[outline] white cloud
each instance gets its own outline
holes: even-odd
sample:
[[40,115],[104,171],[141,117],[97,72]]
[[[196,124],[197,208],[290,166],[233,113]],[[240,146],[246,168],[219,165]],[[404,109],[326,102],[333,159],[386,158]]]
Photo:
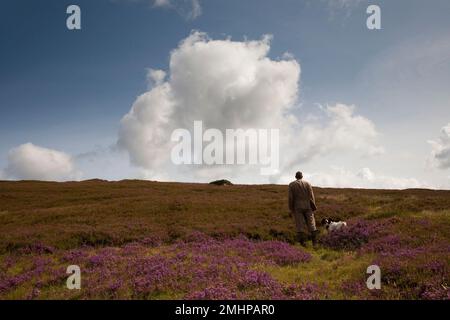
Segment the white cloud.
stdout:
[[431,145],[432,149],[431,154],[429,161],[433,166],[443,169],[450,169],[450,123],[441,129],[441,133],[440,137],[436,140],[432,140],[428,141]]
[[388,189],[424,188],[428,188],[430,187],[427,183],[421,182],[414,178],[394,177],[376,174],[370,168],[362,168],[353,172],[340,167],[332,167],[326,172],[305,173],[305,179],[307,179],[314,185],[324,187],[335,187],[344,188],[348,187],[359,188]]
[[[149,74],[152,84],[151,89],[137,98],[131,109],[121,120],[118,145],[128,151],[131,163],[143,169],[143,176],[149,179],[207,181],[217,177],[226,177],[242,182],[267,182],[267,176],[261,177],[258,170],[248,166],[175,166],[170,163],[170,152],[173,145],[169,138],[175,128],[185,128],[191,131],[194,120],[202,120],[205,128],[230,129],[247,128],[267,129],[276,128],[280,130],[280,158],[282,171],[291,170],[294,166],[311,160],[318,156],[344,152],[353,152],[357,155],[370,156],[384,151],[377,143],[378,134],[373,123],[365,117],[355,114],[355,107],[341,104],[325,107],[320,118],[302,122],[294,115],[299,90],[300,66],[290,55],[281,60],[271,60],[268,56],[271,39],[268,35],[257,41],[212,40],[204,33],[194,32],[184,40],[170,54],[170,68],[167,73],[160,70],[150,70]],[[271,178],[270,182],[278,182],[279,175]]]
[[301,127],[298,136],[299,143],[298,144],[299,152],[296,161],[301,163],[310,160],[315,157],[324,155],[340,151],[355,151],[362,155],[369,156],[381,154],[385,151],[377,142],[378,134],[374,124],[368,119],[362,116],[355,114],[355,106],[338,103],[333,106],[328,106],[322,109],[327,117],[325,123],[319,119],[307,119]]
[[8,177],[23,180],[36,180],[55,181],[74,180],[79,179],[80,173],[76,171],[71,156],[63,152],[45,148],[30,143],[26,143],[10,150],[8,154],[8,164],[5,173]]
[[[159,175],[163,169],[170,170],[170,151],[171,147],[170,136],[175,128],[192,128],[194,120],[202,120],[206,128],[216,128],[220,130],[239,128],[290,128],[291,116],[287,114],[296,101],[300,71],[300,65],[293,59],[277,61],[267,58],[271,37],[267,35],[258,41],[211,40],[204,33],[194,32],[179,45],[170,55],[169,79],[165,82],[155,81],[152,89],[138,97],[128,114],[122,118],[118,144],[128,150],[132,163],[145,169],[148,177],[154,169],[154,175]],[[151,72],[153,80],[156,72]]]

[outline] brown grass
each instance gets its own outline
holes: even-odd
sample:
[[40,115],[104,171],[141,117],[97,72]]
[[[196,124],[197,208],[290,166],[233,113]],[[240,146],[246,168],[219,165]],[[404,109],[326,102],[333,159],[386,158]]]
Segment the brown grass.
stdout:
[[[287,209],[287,187],[278,185],[245,185],[219,186],[204,184],[165,183],[131,180],[112,182],[95,180],[91,181],[58,183],[29,181],[13,182],[0,182],[0,253],[13,252],[22,247],[39,242],[62,249],[75,248],[81,245],[118,245],[150,237],[158,237],[167,242],[171,242],[196,230],[215,236],[244,234],[253,239],[277,239],[290,241],[294,239],[293,224]],[[374,219],[427,210],[437,212],[450,208],[450,191],[415,190],[374,190],[315,188],[319,210],[316,215],[317,221],[326,216],[338,217],[345,219],[355,216],[363,216]]]

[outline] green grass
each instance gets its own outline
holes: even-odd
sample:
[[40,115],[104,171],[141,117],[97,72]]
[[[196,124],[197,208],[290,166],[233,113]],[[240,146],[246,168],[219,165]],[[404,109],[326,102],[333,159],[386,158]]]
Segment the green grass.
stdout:
[[317,249],[310,248],[306,250],[312,255],[312,259],[309,263],[292,266],[261,266],[260,270],[269,272],[276,280],[286,283],[292,283],[303,284],[310,283],[312,278],[314,283],[321,285],[326,287],[327,294],[324,298],[331,299],[342,299],[346,297],[341,293],[340,285],[347,280],[358,279],[366,273],[367,266],[369,266],[373,256],[371,255],[359,256],[354,252],[336,251],[321,247]]

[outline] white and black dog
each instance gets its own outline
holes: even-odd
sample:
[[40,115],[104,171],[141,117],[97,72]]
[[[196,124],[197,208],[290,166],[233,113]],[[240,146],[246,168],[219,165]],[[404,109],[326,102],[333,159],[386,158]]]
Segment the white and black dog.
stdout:
[[331,232],[339,230],[344,228],[347,227],[347,223],[344,221],[337,220],[330,218],[325,218],[321,220],[321,225],[324,226],[327,231],[327,232]]

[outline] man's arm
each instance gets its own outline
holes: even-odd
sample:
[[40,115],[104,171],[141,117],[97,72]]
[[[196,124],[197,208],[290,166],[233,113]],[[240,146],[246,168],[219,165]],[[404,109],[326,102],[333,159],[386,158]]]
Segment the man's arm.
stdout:
[[315,205],[315,198],[313,190],[311,184],[308,184],[309,191],[310,193],[311,200]]
[[293,186],[289,185],[289,189],[288,204],[290,212],[293,213],[294,209],[294,196],[293,192],[292,187]]
[[311,184],[308,183],[308,189],[310,196],[311,208],[313,211],[317,210],[317,206],[316,206],[314,193],[312,188]]

